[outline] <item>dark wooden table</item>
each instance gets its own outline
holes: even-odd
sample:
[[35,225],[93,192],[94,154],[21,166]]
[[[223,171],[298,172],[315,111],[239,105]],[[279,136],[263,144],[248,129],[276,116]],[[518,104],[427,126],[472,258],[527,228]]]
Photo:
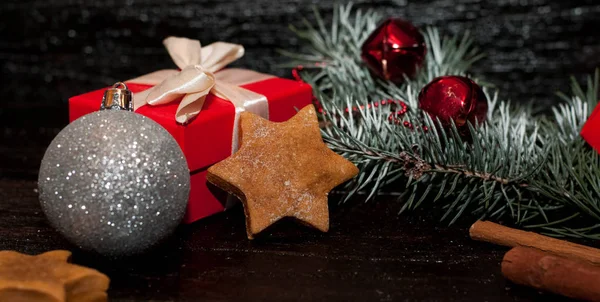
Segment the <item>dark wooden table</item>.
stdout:
[[500,274],[500,263],[506,248],[469,240],[468,229],[471,219],[465,219],[450,227],[438,222],[440,214],[428,209],[397,216],[400,204],[391,197],[381,196],[372,202],[365,203],[360,195],[348,204],[337,206],[338,195],[331,196],[331,231],[323,235],[291,221],[281,221],[255,241],[246,240],[243,211],[240,207],[195,223],[181,226],[169,240],[154,250],[134,258],[117,260],[104,259],[81,251],[70,244],[48,225],[39,205],[34,164],[29,168],[22,161],[39,163],[42,152],[55,133],[4,132],[0,136],[3,143],[0,147],[0,170],[5,173],[0,179],[0,250],[9,249],[33,254],[55,249],[68,249],[74,251],[74,262],[95,268],[107,274],[112,280],[109,292],[112,301],[214,301],[241,300],[286,301],[296,300],[315,301],[441,301],[529,301],[556,297],[511,284]]
[[157,249],[132,259],[116,260],[103,259],[77,250],[48,225],[39,207],[35,181],[3,179],[0,183],[0,249],[12,249],[29,253],[38,253],[53,249],[67,249],[75,251],[73,262],[95,268],[107,274],[112,279],[109,293],[112,301],[202,301],[206,300],[315,301],[527,301],[557,297],[540,294],[534,290],[510,284],[500,274],[500,264],[505,248],[473,241],[468,238],[468,224],[449,227],[437,223],[433,214],[424,211],[397,217],[398,205],[381,198],[377,202],[363,203],[358,199],[351,205],[334,207],[331,212],[331,231],[326,234],[317,233],[290,221],[284,221],[269,229],[266,235],[254,241],[248,241],[245,236],[243,213],[239,207],[193,224],[180,227],[172,238]]

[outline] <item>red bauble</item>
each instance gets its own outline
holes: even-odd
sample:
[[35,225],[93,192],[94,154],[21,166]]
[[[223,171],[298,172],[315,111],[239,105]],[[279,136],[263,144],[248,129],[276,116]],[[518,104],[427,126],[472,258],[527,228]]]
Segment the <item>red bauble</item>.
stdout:
[[481,88],[473,81],[467,77],[459,76],[443,76],[434,79],[422,89],[418,96],[419,106],[420,108],[430,114],[433,119],[438,118],[445,127],[450,126],[450,120],[453,120],[459,130],[466,130],[466,122],[469,121],[474,125],[476,120],[481,123],[486,119],[488,107],[488,102],[486,97]]
[[584,140],[591,146],[600,154],[600,131],[598,131],[600,128],[600,104],[595,107],[595,108],[590,115],[584,125],[580,133]]
[[417,28],[410,23],[404,20],[391,18],[382,23],[367,39],[362,46],[361,56],[363,60],[370,69],[381,78],[397,83],[404,81],[404,75],[413,76],[418,68],[422,65],[425,57],[426,49],[424,38]]

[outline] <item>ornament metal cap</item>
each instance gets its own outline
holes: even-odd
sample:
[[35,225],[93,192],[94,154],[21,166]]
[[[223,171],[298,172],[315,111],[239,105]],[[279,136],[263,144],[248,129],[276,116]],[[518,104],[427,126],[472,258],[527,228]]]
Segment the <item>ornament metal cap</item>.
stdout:
[[110,88],[105,91],[100,109],[101,110],[119,110],[134,111],[133,104],[133,94],[128,88],[126,84],[122,82],[117,82]]

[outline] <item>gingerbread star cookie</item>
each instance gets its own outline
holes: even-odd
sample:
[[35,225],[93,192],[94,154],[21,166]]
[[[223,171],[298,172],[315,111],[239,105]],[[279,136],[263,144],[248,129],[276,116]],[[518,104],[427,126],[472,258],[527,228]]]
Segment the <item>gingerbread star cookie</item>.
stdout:
[[107,301],[106,291],[109,285],[109,278],[96,270],[68,263],[71,253],[63,250],[56,250],[33,256],[23,254],[13,251],[0,251],[0,301],[58,302],[102,302]]
[[357,166],[329,149],[322,140],[314,106],[308,105],[288,121],[280,123],[271,122],[251,113],[245,112],[240,115],[240,137],[241,147],[235,154],[209,168],[207,176],[208,181],[240,198],[243,204],[246,217],[246,228],[249,239],[277,221],[285,217],[292,217],[326,233],[329,228],[329,217],[327,195],[336,186],[354,177],[358,172]]

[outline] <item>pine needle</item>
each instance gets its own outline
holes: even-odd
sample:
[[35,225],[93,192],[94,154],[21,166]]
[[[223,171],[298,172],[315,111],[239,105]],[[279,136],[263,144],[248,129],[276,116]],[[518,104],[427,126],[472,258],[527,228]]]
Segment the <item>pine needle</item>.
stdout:
[[[360,169],[359,176],[347,185],[346,200],[358,192],[375,201],[384,192],[403,193],[398,200],[400,213],[420,207],[437,207],[446,211],[440,219],[451,224],[464,216],[475,220],[481,218],[510,221],[519,226],[557,237],[600,238],[600,156],[583,141],[579,132],[593,109],[597,105],[600,74],[598,70],[581,86],[575,79],[571,79],[571,94],[557,93],[561,103],[553,108],[550,115],[533,114],[547,110],[530,105],[511,104],[498,98],[498,92],[489,84],[482,84],[490,105],[486,123],[469,125],[470,141],[464,139],[454,124],[448,129],[418,108],[418,91],[435,77],[446,75],[467,75],[471,66],[484,56],[475,46],[468,32],[461,36],[445,37],[435,28],[427,28],[423,31],[428,51],[425,63],[415,77],[397,85],[374,78],[360,59],[360,46],[383,18],[376,12],[355,10],[351,4],[336,7],[330,25],[316,12],[314,24],[306,20],[304,28],[291,28],[305,44],[299,52],[282,52],[291,58],[290,66],[307,65],[301,72],[303,79],[312,85],[325,113],[320,118],[325,126],[322,130],[323,138],[330,148],[354,162]],[[372,106],[385,99],[400,100],[408,105],[408,111],[395,122],[389,122],[390,115],[395,112],[392,106]],[[404,127],[403,122],[409,122],[413,127]]]

